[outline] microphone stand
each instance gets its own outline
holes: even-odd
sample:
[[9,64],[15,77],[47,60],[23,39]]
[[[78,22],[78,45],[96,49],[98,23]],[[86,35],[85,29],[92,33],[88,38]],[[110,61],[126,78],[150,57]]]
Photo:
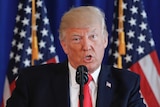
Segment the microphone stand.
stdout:
[[88,71],[86,66],[82,65],[81,65],[77,68],[76,77],[76,81],[80,86],[79,100],[79,103],[80,107],[83,107],[83,103],[84,97],[83,90],[84,84],[86,84],[88,80],[88,74],[87,76]]
[[84,94],[83,93],[84,82],[83,78],[84,76],[83,69],[80,73],[80,94],[79,95],[80,107],[83,107]]

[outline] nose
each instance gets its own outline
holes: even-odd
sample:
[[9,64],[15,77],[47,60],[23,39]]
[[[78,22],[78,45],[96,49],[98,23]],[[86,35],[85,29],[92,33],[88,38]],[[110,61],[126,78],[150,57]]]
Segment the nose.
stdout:
[[83,51],[89,51],[91,48],[91,42],[88,37],[85,37],[83,40],[82,47],[83,45]]

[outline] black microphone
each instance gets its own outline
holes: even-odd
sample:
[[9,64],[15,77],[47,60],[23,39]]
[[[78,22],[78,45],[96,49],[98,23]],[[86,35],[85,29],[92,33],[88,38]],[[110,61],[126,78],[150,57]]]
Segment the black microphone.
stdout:
[[81,65],[77,67],[76,76],[76,82],[79,84],[83,85],[87,83],[88,81],[88,70],[86,66],[82,65]]
[[82,65],[81,65],[77,67],[76,76],[76,81],[80,86],[80,94],[79,95],[80,107],[83,107],[83,101],[84,97],[83,93],[83,89],[84,83],[85,85],[88,81],[88,70],[86,66]]

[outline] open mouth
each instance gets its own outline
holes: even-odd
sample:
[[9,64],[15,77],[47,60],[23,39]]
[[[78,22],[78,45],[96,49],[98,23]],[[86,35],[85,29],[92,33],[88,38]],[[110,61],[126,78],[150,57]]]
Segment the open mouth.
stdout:
[[91,55],[88,55],[84,58],[89,59],[93,58],[92,57]]
[[86,55],[84,59],[85,62],[89,62],[92,61],[92,57],[93,59],[92,55]]

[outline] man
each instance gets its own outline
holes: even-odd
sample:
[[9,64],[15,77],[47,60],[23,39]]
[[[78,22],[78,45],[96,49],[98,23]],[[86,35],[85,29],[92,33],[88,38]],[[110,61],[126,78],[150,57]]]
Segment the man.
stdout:
[[140,88],[139,83],[140,79],[138,75],[131,72],[127,70],[114,68],[110,66],[102,65],[102,61],[104,54],[105,49],[108,43],[108,34],[106,28],[105,21],[105,17],[103,13],[98,8],[91,6],[80,6],[82,7],[73,8],[64,14],[62,18],[59,31],[60,33],[60,42],[65,53],[67,54],[68,60],[62,63],[55,64],[51,64],[36,66],[28,68],[22,70],[17,81],[15,89],[11,97],[7,102],[7,107],[78,107],[79,103],[79,85],[77,84],[75,79],[76,75],[76,70],[79,65],[84,65],[88,68],[88,73],[92,76],[93,80],[89,84],[92,103],[92,107],[145,107],[143,100],[139,92]]

